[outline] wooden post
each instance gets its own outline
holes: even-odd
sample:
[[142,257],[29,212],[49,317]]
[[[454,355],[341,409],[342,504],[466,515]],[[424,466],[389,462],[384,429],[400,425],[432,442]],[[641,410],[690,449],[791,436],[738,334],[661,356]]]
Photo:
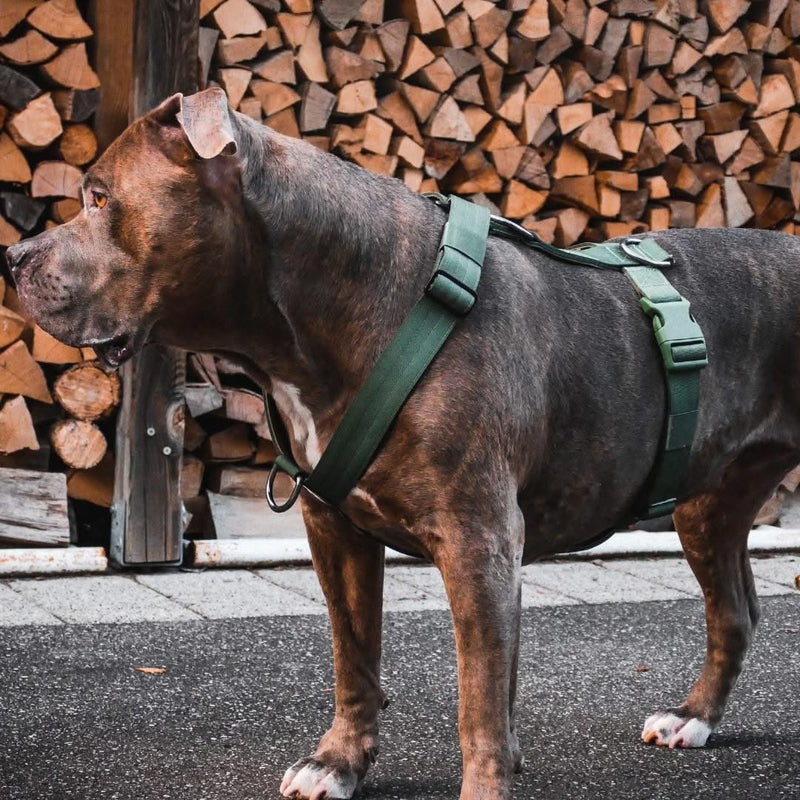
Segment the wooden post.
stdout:
[[[182,456],[185,353],[152,344],[122,368],[123,395],[117,428],[117,453],[114,503],[112,509],[111,558],[117,565],[158,564],[179,564],[182,559],[182,508],[179,482]],[[198,0],[97,0],[94,7],[101,85],[113,70],[127,67],[119,64],[119,53],[131,53],[129,119],[135,119],[175,92],[191,93],[197,90]],[[105,110],[97,114],[104,145],[120,131],[113,130],[119,116],[121,80],[117,75],[110,84],[114,91]],[[132,28],[119,23],[127,18],[133,21]]]

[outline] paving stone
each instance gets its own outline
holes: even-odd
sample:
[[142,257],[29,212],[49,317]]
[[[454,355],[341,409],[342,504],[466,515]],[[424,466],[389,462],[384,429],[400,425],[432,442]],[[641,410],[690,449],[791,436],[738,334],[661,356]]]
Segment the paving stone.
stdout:
[[626,602],[658,601],[687,598],[686,593],[625,573],[606,569],[593,563],[575,562],[533,564],[525,570],[523,577],[524,582],[545,588],[564,596],[592,604]]
[[581,601],[573,597],[570,597],[556,590],[538,585],[525,579],[527,567],[523,568],[523,578],[521,590],[521,602],[522,608],[533,608],[559,606],[578,605]]
[[751,556],[751,565],[756,581],[756,588],[758,593],[763,596],[800,593],[795,586],[795,579],[800,573],[800,556],[788,555],[775,555],[763,558]]
[[384,611],[394,611],[447,610],[450,606],[441,592],[432,594],[417,586],[400,579],[393,577],[393,571],[387,571],[384,581]]
[[429,596],[445,603],[448,602],[443,580],[439,571],[436,567],[426,566],[399,566],[390,568],[387,572],[392,578],[402,583],[406,583],[419,589]]
[[313,603],[317,606],[320,613],[327,613],[325,598],[316,574],[313,569],[261,569],[255,571],[261,578],[278,586],[285,590],[292,592]]
[[680,591],[691,596],[701,598],[702,592],[698,583],[685,559],[675,558],[661,558],[646,560],[624,559],[620,560],[610,559],[603,562],[603,567],[608,570],[629,574],[666,587]]
[[6,585],[0,584],[0,627],[23,625],[61,625],[62,621],[28,599],[14,591]]
[[307,614],[320,612],[318,605],[294,592],[288,591],[248,570],[211,570],[203,573],[180,572],[139,575],[137,580],[201,616],[212,619]]
[[174,621],[197,619],[197,615],[130,578],[112,575],[67,577],[41,580],[20,579],[10,582],[10,586],[26,598],[66,622],[79,624],[104,623],[121,623],[151,621]]

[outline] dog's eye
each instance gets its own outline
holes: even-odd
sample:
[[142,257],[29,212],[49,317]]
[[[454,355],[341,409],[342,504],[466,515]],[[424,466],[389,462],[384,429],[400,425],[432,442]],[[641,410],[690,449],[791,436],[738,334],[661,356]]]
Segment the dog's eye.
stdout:
[[95,207],[102,208],[107,204],[108,199],[106,194],[97,191],[92,191],[92,195]]

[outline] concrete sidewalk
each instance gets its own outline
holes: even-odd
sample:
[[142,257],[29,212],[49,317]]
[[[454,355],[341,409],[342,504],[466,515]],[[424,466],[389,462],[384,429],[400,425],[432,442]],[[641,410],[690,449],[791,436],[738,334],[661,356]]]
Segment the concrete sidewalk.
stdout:
[[[325,605],[313,569],[284,569],[187,571],[183,570],[45,578],[25,578],[0,581],[0,627],[26,625],[104,624],[325,614]],[[550,562],[524,567],[522,601],[524,608],[670,601],[700,597],[700,590],[684,559],[660,558],[575,562]],[[405,612],[448,609],[446,598],[438,571],[429,566],[388,566],[384,594],[386,612]],[[752,558],[758,594],[762,597],[781,595],[800,595],[794,584],[800,572],[800,555],[774,555]]]

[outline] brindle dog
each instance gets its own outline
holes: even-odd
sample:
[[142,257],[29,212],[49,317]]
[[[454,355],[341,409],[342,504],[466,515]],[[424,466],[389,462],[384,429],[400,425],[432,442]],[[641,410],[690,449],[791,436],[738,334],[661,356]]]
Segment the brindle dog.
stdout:
[[[511,774],[523,763],[514,725],[522,563],[580,544],[624,519],[649,473],[658,449],[665,403],[661,360],[632,286],[622,274],[565,265],[507,240],[491,238],[476,308],[460,324],[403,409],[378,455],[342,508],[349,519],[372,536],[363,536],[342,516],[308,496],[302,500],[313,560],[330,609],[336,678],[335,719],[314,753],[288,769],[281,788],[285,796],[344,798],[351,797],[378,752],[378,715],[385,702],[379,679],[384,543],[424,556],[441,569],[452,610],[458,659],[460,741],[463,754],[462,800],[509,798]],[[72,345],[91,345],[107,364],[116,366],[150,341],[228,355],[273,393],[291,434],[295,459],[307,470],[313,466],[364,378],[422,292],[431,274],[446,214],[396,181],[378,177],[230,111],[220,89],[174,97],[129,127],[85,176],[83,211],[74,221],[9,248],[7,258],[24,304],[46,331]],[[707,620],[707,657],[700,676],[683,704],[654,713],[644,724],[644,741],[675,747],[701,747],[719,721],[759,617],[747,549],[748,532],[760,506],[800,456],[800,240],[757,230],[677,230],[653,235],[676,260],[669,277],[689,299],[707,337],[710,363],[703,374],[698,429],[675,520],[687,558],[704,591]]]

